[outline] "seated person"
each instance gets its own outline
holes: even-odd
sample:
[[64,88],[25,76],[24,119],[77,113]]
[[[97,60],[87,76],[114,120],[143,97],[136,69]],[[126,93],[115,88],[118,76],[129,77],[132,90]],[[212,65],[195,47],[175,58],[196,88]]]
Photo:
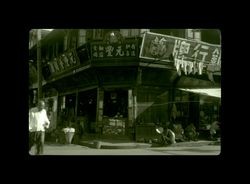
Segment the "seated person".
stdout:
[[198,140],[198,136],[199,134],[196,130],[195,125],[194,127],[193,123],[192,123],[186,127],[185,131],[185,135],[189,141],[190,140],[197,141]]
[[163,133],[163,135],[166,140],[168,144],[175,144],[176,143],[175,138],[175,133],[170,129],[165,129]]
[[174,124],[173,127],[173,132],[175,133],[175,137],[176,141],[185,141],[184,129],[183,129],[181,124]]
[[175,134],[171,129],[167,128],[163,129],[162,127],[158,127],[156,130],[160,135],[161,133],[160,143],[163,145],[171,144],[175,144],[176,143],[175,138]]
[[216,131],[219,130],[219,124],[218,126],[219,122],[218,121],[214,121],[213,123],[212,121],[212,124],[207,126],[208,129],[210,133],[210,138],[211,140],[215,140]]

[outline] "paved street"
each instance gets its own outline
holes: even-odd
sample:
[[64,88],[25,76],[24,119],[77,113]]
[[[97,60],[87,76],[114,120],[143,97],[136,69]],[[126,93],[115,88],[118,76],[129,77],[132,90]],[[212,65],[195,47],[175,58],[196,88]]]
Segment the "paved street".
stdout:
[[[207,142],[206,144],[202,142],[195,142],[191,143],[178,143],[175,145],[170,146],[166,147],[151,147],[147,148],[119,149],[101,149],[91,148],[84,146],[71,144],[71,145],[50,144],[46,144],[44,148],[44,155],[219,155],[220,153],[220,145],[209,145]],[[33,155],[34,151],[34,149],[33,148],[31,155]]]

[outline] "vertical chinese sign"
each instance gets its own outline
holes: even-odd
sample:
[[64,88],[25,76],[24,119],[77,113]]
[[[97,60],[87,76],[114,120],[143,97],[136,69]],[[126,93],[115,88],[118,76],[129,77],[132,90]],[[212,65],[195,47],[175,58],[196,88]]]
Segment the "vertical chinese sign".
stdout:
[[144,36],[142,43],[142,47],[141,48],[139,57],[141,58],[153,60],[159,60],[169,62],[173,62],[179,75],[181,75],[181,70],[186,74],[194,73],[193,74],[197,73],[201,75],[204,68],[208,71],[213,72],[221,70],[221,46],[219,45],[211,44],[199,41],[193,40],[189,40],[181,38],[159,34],[147,32]]

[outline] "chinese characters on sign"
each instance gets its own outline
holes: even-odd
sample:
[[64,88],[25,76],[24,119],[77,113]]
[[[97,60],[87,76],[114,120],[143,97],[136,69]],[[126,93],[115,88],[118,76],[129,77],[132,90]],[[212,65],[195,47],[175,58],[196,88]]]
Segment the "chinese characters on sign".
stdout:
[[210,71],[220,71],[221,65],[221,49],[220,45],[210,44],[193,40],[189,40],[181,38],[159,34],[147,32],[144,36],[142,44],[141,52],[139,57],[146,59],[157,59],[163,61],[170,62],[174,62],[176,68],[178,73],[180,74],[182,69],[185,74],[196,73],[202,74],[203,67]]
[[135,42],[127,42],[120,44],[108,44],[101,42],[103,43],[92,43],[91,48],[91,53],[92,59],[101,59],[116,58],[135,57],[137,56],[137,45],[139,45]]
[[49,62],[50,71],[52,75],[55,75],[65,71],[73,67],[78,65],[79,64],[79,60],[77,55],[75,51],[76,50],[71,50],[67,52],[54,59],[52,62]]

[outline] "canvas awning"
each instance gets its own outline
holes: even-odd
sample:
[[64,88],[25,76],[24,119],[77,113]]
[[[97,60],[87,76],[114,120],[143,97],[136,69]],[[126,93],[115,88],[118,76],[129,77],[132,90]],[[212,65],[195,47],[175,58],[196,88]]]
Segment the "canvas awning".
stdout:
[[183,88],[179,88],[177,89],[189,92],[196,93],[203,95],[211,96],[214,97],[221,98],[221,88],[211,88],[193,89]]

